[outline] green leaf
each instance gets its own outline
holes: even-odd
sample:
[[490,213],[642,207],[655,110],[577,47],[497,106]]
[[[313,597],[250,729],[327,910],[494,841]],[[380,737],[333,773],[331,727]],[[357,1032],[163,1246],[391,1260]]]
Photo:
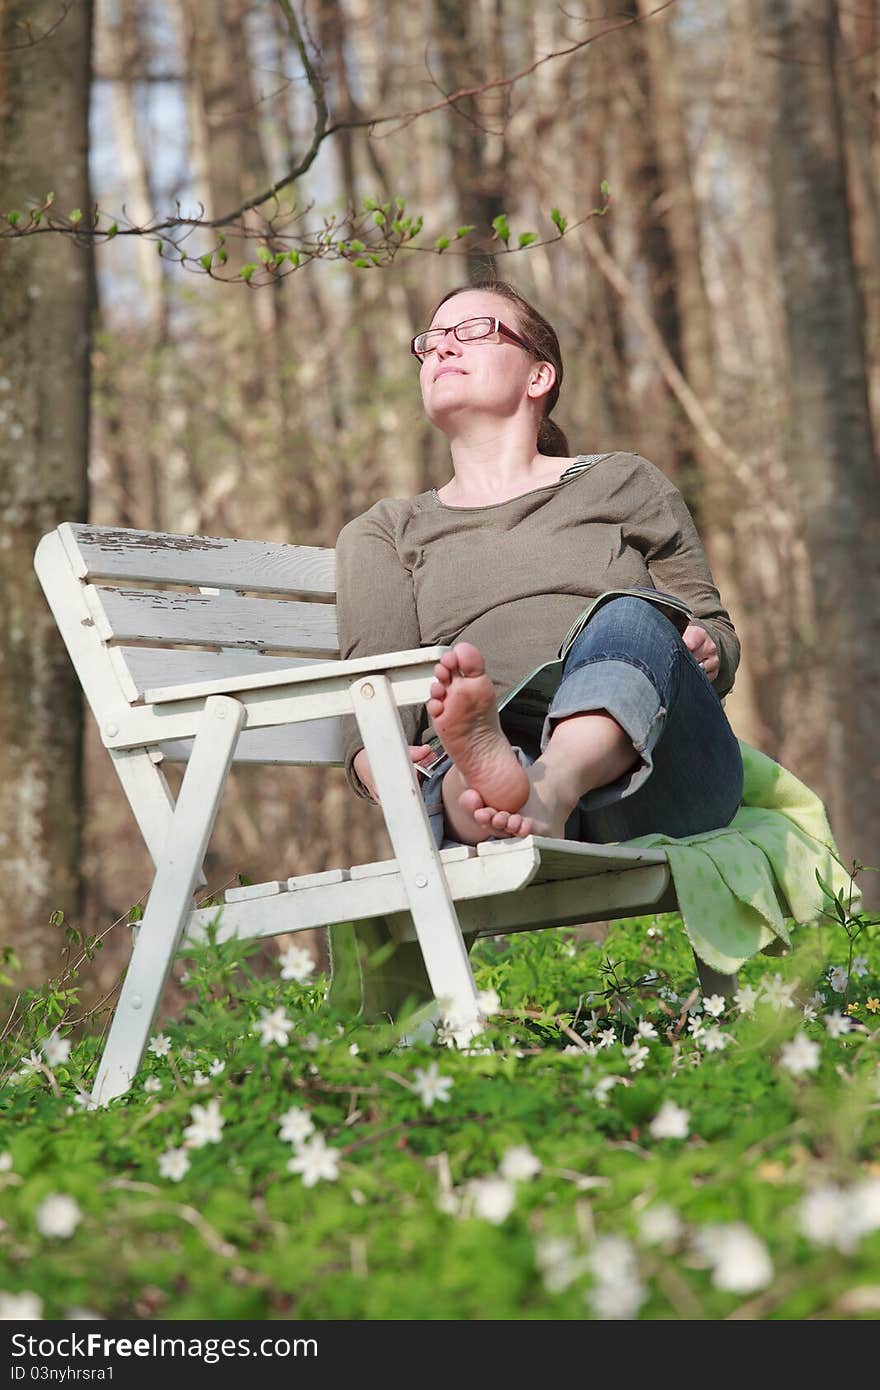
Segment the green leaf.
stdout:
[[377,226],[384,226],[386,222],[386,215],[384,211],[380,209],[376,209],[373,214],[373,219]]
[[435,248],[440,253],[450,245],[450,238],[447,236],[441,236],[435,240]]
[[246,283],[249,283],[254,273],[258,270],[258,266],[253,263],[247,263],[241,267],[239,274],[240,278]]
[[209,252],[199,256],[199,261],[204,270],[208,271],[212,268],[213,258],[213,254]]
[[568,224],[566,219],[561,213],[557,207],[551,210],[551,218],[561,234],[564,234]]
[[600,184],[600,190],[602,194],[606,199],[610,198],[611,194],[610,186],[607,180],[603,179]]
[[298,267],[300,263],[300,253],[295,250],[291,250],[288,254],[288,259],[292,266]]
[[369,197],[365,197],[363,201],[363,206],[366,211],[374,211],[378,209],[378,203],[373,199]]
[[44,206],[47,208],[53,206],[55,199],[55,195],[54,191],[49,191],[46,195],[44,202]]
[[348,243],[348,250],[354,253],[361,253],[366,249],[365,244],[361,241],[356,239]]
[[221,264],[226,264],[228,260],[228,253],[222,245],[221,245],[217,253],[218,259]]
[[272,254],[266,246],[260,246],[257,251],[258,257],[263,264],[268,264],[272,258]]
[[538,236],[537,233],[531,232],[520,233],[518,240],[518,246],[521,248],[528,246],[538,240]]
[[405,206],[405,202],[404,198],[399,195],[395,198],[395,204],[397,208],[399,213],[403,213]]
[[69,216],[70,223],[74,226],[78,225],[82,221],[83,214],[80,209],[74,209]]
[[476,228],[474,224],[465,224],[458,227],[455,234],[456,239],[460,239],[475,230]]
[[118,233],[118,224],[115,222],[111,224],[111,225],[106,234],[108,239],[114,238]]
[[6,214],[6,220],[13,226],[17,226],[20,221],[20,213],[17,211],[11,211]]
[[353,265],[360,268],[370,268],[371,262],[367,259],[363,257],[359,257],[352,262]]
[[509,223],[506,215],[502,213],[495,217],[492,222],[492,226],[498,238],[507,245],[510,235]]

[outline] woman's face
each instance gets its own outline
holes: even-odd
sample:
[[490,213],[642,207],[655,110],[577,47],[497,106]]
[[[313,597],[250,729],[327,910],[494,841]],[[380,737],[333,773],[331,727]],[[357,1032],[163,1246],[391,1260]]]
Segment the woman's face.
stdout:
[[[437,347],[426,356],[420,367],[420,385],[427,417],[440,428],[449,430],[467,414],[496,415],[501,419],[514,415],[529,393],[529,385],[538,364],[527,350],[502,333],[462,343],[449,331]],[[520,332],[515,305],[507,299],[490,291],[462,291],[443,303],[436,312],[429,326],[449,329],[467,319],[484,316],[498,318],[516,333]]]

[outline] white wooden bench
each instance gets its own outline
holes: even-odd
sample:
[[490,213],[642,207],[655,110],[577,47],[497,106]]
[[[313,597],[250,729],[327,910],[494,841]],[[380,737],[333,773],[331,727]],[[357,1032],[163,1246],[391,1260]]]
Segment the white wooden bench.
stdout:
[[[355,714],[372,765],[395,858],[386,862],[289,876],[227,892],[218,937],[264,937],[382,916],[398,941],[418,940],[433,995],[474,1033],[479,1025],[477,994],[462,934],[490,935],[674,909],[676,901],[664,852],[531,838],[436,851],[406,746],[397,707],[425,703],[441,646],[340,662],[333,597],[334,553],[331,549],[65,524],[41,539],[35,558],[36,570],[153,862],[156,872],[96,1079],[93,1096],[101,1104],[126,1091],[141,1062],[174,958],[182,942],[203,938],[218,909],[192,906],[203,861],[232,762],[340,764],[340,715]],[[165,759],[187,761],[176,804],[161,769]]]

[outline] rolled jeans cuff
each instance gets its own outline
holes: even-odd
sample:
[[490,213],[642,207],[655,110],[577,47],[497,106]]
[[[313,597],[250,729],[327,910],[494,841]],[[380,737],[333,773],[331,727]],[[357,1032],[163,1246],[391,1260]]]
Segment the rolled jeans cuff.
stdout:
[[616,721],[630,739],[641,760],[639,764],[614,782],[588,792],[580,800],[579,806],[587,811],[617,802],[631,795],[645,783],[653,769],[653,750],[662,734],[666,722],[667,710],[652,679],[637,661],[597,657],[587,661],[566,673],[550,705],[542,730],[540,746],[542,753],[549,742],[555,723],[564,718],[603,710]]

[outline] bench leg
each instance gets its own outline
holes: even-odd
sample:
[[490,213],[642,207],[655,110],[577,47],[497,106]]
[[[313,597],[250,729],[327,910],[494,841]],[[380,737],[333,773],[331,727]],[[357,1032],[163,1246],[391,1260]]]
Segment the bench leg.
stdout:
[[92,1094],[95,1104],[105,1104],[126,1091],[141,1063],[188,914],[245,713],[241,703],[224,696],[208,697],[171,821],[166,844],[160,856],[153,885],[115,1012]]
[[351,684],[354,708],[375,779],[386,824],[405,889],[426,973],[434,997],[463,1025],[462,1033],[480,1031],[477,992],[457,917],[406,746],[405,737],[389,679],[372,674]]

